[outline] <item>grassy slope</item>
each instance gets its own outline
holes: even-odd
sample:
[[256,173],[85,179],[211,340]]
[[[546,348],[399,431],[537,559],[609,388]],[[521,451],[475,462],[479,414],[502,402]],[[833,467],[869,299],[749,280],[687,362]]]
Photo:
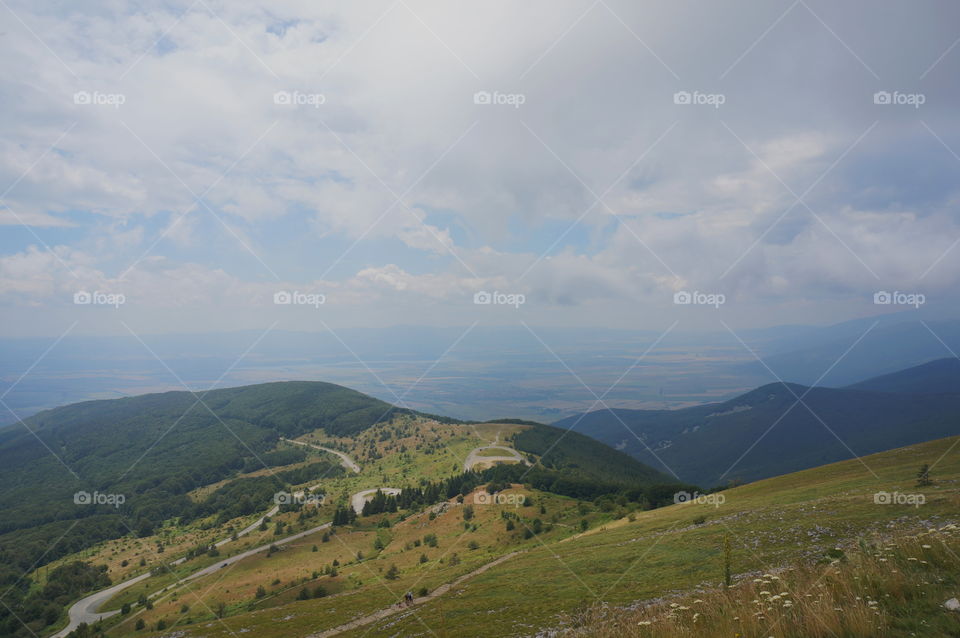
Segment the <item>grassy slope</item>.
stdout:
[[[323,428],[296,437],[303,441],[343,450],[363,467],[362,473],[341,472],[291,488],[321,487],[328,500],[315,517],[299,523],[295,513],[276,515],[268,530],[254,532],[221,548],[222,558],[270,542],[277,522],[287,523],[283,536],[330,519],[336,504],[344,504],[350,494],[370,487],[415,485],[421,480],[437,480],[462,472],[462,462],[473,448],[496,441],[507,446],[527,432],[536,429],[538,437],[525,440],[528,453],[544,443],[544,434],[559,439],[562,432],[539,424],[491,423],[463,425],[441,423],[418,415],[394,414],[392,421],[376,424],[350,436],[332,436]],[[182,523],[170,520],[151,537],[110,540],[55,561],[54,565],[79,559],[108,566],[108,574],[115,583],[177,557],[189,548],[219,540],[252,522],[273,503],[261,498],[263,507],[256,513],[216,526],[216,516]],[[257,607],[291,603],[307,578],[310,589],[316,586],[311,574],[332,545],[321,544],[321,533],[293,544],[269,560],[270,570],[277,570],[290,557],[316,544],[323,550],[288,562],[296,572],[266,578],[261,567],[254,568],[257,575],[245,588],[239,584],[216,586],[210,593],[216,600],[186,602],[192,611],[180,613],[187,592],[165,596],[145,618],[188,621],[211,615],[211,609],[223,601],[232,613],[244,611],[258,584],[267,587],[270,593]],[[467,540],[458,520],[445,525],[454,528],[448,543],[483,542],[484,551],[468,550],[458,565],[446,565],[423,580],[431,589],[523,544],[535,545],[539,540],[523,538],[523,532],[539,515],[539,507],[525,509],[513,532],[506,534],[504,521],[489,510],[479,510],[477,520],[487,526]],[[552,462],[582,475],[641,484],[658,475],[631,458],[574,432],[556,445]],[[608,522],[612,515],[558,496],[538,495],[538,501],[556,501],[550,512],[552,528],[545,537],[554,538],[572,534],[583,518],[596,523]],[[202,555],[162,576],[155,577],[119,594],[102,609],[118,609],[124,602],[134,603],[141,594],[149,595],[198,569],[221,559]],[[323,586],[330,593],[353,593],[362,583],[369,567],[360,562]],[[195,501],[208,497],[218,488],[228,489],[235,482],[267,474],[262,469],[195,488],[187,495]],[[294,469],[319,460],[340,462],[326,452],[279,442],[276,450],[292,450],[308,458],[276,469]],[[369,613],[386,604],[382,585],[377,585],[355,598],[357,612]],[[338,536],[356,549],[371,550],[376,529]],[[43,568],[32,574],[35,582],[42,583],[50,568]],[[240,574],[248,563],[262,563],[263,555],[245,561],[236,569]],[[248,416],[258,409],[245,400],[240,409]],[[166,551],[158,554],[157,545],[162,541]],[[271,584],[282,575],[283,585]],[[345,558],[335,553],[329,560]],[[278,454],[268,448],[266,454]]]
[[[260,554],[161,599],[153,610],[140,615],[153,627],[160,618],[188,630],[194,622],[204,622],[204,632],[216,629],[206,626],[212,611],[221,601],[240,616],[226,618],[227,625],[261,631],[259,624],[270,618],[260,613],[275,606],[293,604],[294,609],[310,609],[300,622],[309,627],[333,626],[354,614],[370,613],[391,604],[398,593],[424,586],[430,590],[503,554],[572,535],[583,517],[598,525],[611,520],[611,515],[564,497],[521,490],[535,504],[522,507],[476,505],[471,531],[464,530],[463,506],[454,501],[433,521],[425,512],[387,530],[374,527],[377,519],[363,520],[355,531],[342,531],[325,543],[321,532],[292,544],[270,558]],[[372,428],[354,439],[330,438],[319,432],[305,435],[302,440],[343,448],[363,466],[363,471],[323,481],[323,487],[331,498],[305,527],[330,518],[334,506],[353,492],[383,484],[398,485],[417,482],[421,478],[433,480],[459,472],[469,450],[499,438],[502,443],[531,426],[508,424],[447,425],[411,417],[401,417],[400,422]],[[109,610],[154,591],[175,579],[161,576],[122,593],[104,607]],[[312,590],[317,584],[336,597],[304,603],[294,600],[305,585]],[[407,546],[430,532],[439,536],[438,548]],[[341,563],[336,577],[312,577],[335,559]],[[545,526],[541,537],[524,538],[524,532],[539,517]],[[390,564],[396,564],[402,572],[398,581],[387,583],[382,575]],[[110,635],[132,634],[133,617],[116,627]],[[255,604],[255,613],[247,613],[259,586],[264,586],[269,594]],[[223,549],[226,555],[254,543],[242,540]],[[517,515],[513,531],[507,530],[502,511]],[[292,525],[294,530],[300,529],[294,513],[275,517]],[[378,535],[387,545],[379,556],[373,544]],[[270,534],[255,534],[256,543],[270,542]],[[358,551],[373,559],[357,563],[355,556]],[[106,549],[115,566],[115,548]],[[195,565],[211,563],[201,556]],[[427,555],[428,563],[420,563],[420,554]],[[191,609],[181,614],[183,603]],[[454,553],[460,561],[449,560]]]
[[[143,616],[151,629],[161,617],[188,636],[227,636],[244,629],[265,636],[303,636],[390,606],[402,592],[423,587],[433,589],[508,552],[523,550],[514,558],[464,582],[453,591],[418,607],[415,616],[407,611],[345,634],[352,637],[430,634],[424,624],[437,636],[528,635],[543,627],[557,626],[565,614],[601,600],[618,606],[716,584],[722,579],[721,546],[726,535],[733,541],[733,573],[750,578],[796,560],[817,561],[834,546],[854,547],[859,537],[952,522],[960,516],[960,439],[954,437],[817,468],[725,491],[723,505],[686,504],[636,514],[633,522],[589,510],[592,530],[577,535],[576,525],[583,514],[574,500],[526,492],[548,509],[544,516],[537,507],[476,507],[477,531],[464,531],[461,506],[453,505],[433,521],[424,513],[384,531],[368,524],[355,531],[343,531],[324,544],[318,536],[303,540],[271,558],[254,557],[174,594]],[[874,504],[873,495],[877,490],[925,493],[928,502],[920,507]],[[915,471],[923,462],[934,463],[934,487],[915,488]],[[521,532],[536,518],[548,521],[556,517],[555,525],[541,536],[524,540]],[[301,588],[320,584],[333,596],[307,601],[294,600]],[[524,522],[508,535],[501,514],[502,510],[519,513]],[[439,535],[439,548],[411,547],[407,544],[431,532]],[[336,558],[342,563],[336,578],[312,575]],[[162,635],[151,631],[134,632],[132,618],[109,635]],[[210,611],[222,600],[232,614],[221,622],[213,620]],[[258,583],[265,585],[269,595],[249,611]],[[388,581],[383,576],[392,563],[401,570],[397,581]],[[379,555],[372,548],[377,535],[387,546]],[[349,557],[362,550],[367,559],[359,563]],[[455,565],[448,559],[455,552],[461,560]],[[469,541],[476,540],[480,548],[470,551]],[[420,564],[420,553],[427,554],[428,562]],[[184,602],[191,610],[180,614]]]
[[[464,528],[465,506],[452,501],[433,520],[426,511],[388,529],[376,528],[377,516],[363,521],[357,528],[341,530],[324,543],[320,533],[297,542],[271,557],[252,557],[176,592],[141,616],[152,628],[161,617],[170,625],[179,618],[176,628],[191,636],[227,636],[245,631],[260,635],[302,635],[338,625],[354,617],[378,611],[395,603],[405,591],[416,591],[425,586],[430,591],[509,552],[530,549],[571,536],[582,515],[575,500],[515,488],[506,494],[522,494],[536,502],[532,505],[519,507],[475,504],[470,530]],[[295,600],[301,588],[320,585],[336,596],[305,602]],[[239,614],[226,617],[223,624],[213,621],[208,611],[221,602],[226,603],[231,611]],[[548,521],[540,537],[524,538],[524,532],[538,518]],[[116,627],[109,635],[133,635],[133,616]],[[337,575],[313,577],[313,571],[321,572],[336,559],[340,563]],[[504,510],[517,517],[514,530],[508,532],[501,514]],[[610,519],[593,509],[587,516],[597,524]],[[438,536],[437,547],[430,547],[421,541],[427,533]],[[396,581],[384,578],[391,565],[396,565],[400,573]],[[258,602],[255,589],[262,584],[269,594]],[[373,544],[378,537],[384,542],[385,548],[378,553]],[[179,611],[185,601],[192,611],[184,616]],[[364,553],[364,561],[356,561],[357,552]],[[539,514],[541,504],[549,514]]]
[[[859,536],[890,533],[896,529],[957,522],[960,517],[960,445],[947,453],[959,438],[953,437],[853,460],[762,481],[725,492],[726,502],[718,508],[709,505],[687,504],[637,514],[635,522],[623,520],[565,542],[545,547],[538,547],[463,584],[456,595],[428,603],[418,609],[417,616],[440,636],[529,635],[540,627],[557,625],[560,614],[600,600],[619,606],[701,586],[715,586],[722,578],[721,546],[725,535],[732,539],[734,574],[765,572],[796,559],[816,560],[835,545],[854,546]],[[345,634],[351,636],[383,636],[422,632],[424,625],[412,617]],[[928,502],[920,507],[874,504],[874,493],[878,491],[924,492]],[[942,457],[933,472],[936,486],[919,489],[914,486],[916,470],[922,462],[934,463]],[[698,516],[706,516],[704,525],[693,524]]]
[[[202,621],[206,633],[213,609],[222,601],[228,609],[227,625],[259,631],[266,610],[280,605],[311,610],[301,621],[313,628],[335,625],[354,614],[371,613],[394,602],[396,593],[425,586],[430,590],[510,552],[575,535],[583,518],[597,526],[612,521],[614,515],[565,497],[521,489],[532,505],[520,507],[477,504],[469,532],[463,526],[463,507],[455,501],[433,521],[425,512],[387,530],[375,528],[376,519],[363,521],[357,530],[341,532],[324,544],[321,532],[296,542],[271,557],[261,554],[159,599],[154,610],[139,614],[152,628],[160,618],[187,630]],[[304,441],[344,450],[364,468],[360,474],[349,473],[320,482],[329,499],[316,517],[303,523],[306,528],[331,517],[333,508],[350,494],[369,487],[415,484],[421,479],[435,480],[461,472],[462,463],[471,449],[498,439],[504,445],[534,428],[555,436],[560,434],[547,427],[501,423],[450,425],[412,416],[401,416],[389,424],[377,425],[352,438],[329,437],[322,430],[299,437]],[[631,458],[607,449],[613,460],[601,453],[603,446],[578,434],[556,449],[574,451],[563,458],[606,465],[598,473],[608,479],[629,477],[633,481],[654,474]],[[144,550],[142,542],[107,543],[90,559],[111,564],[111,575],[118,576],[117,562]],[[175,581],[171,575],[151,579],[117,596],[103,608],[113,609]],[[253,545],[271,541],[271,532],[259,532],[223,548],[224,556]],[[333,597],[307,602],[295,601],[303,586],[312,589],[319,584]],[[439,535],[439,548],[408,546],[428,532]],[[336,578],[312,575],[335,560],[341,563]],[[111,635],[131,634],[135,620],[131,617],[112,630]],[[383,573],[393,563],[402,571],[397,582],[386,583]],[[293,526],[286,534],[301,528],[294,513],[274,517]],[[534,519],[542,520],[542,535],[526,538],[526,529],[534,529]],[[502,512],[515,515],[514,530],[508,530]],[[373,543],[378,536],[387,544],[382,553],[375,552]],[[216,561],[203,556],[193,560],[193,568]],[[177,550],[194,541],[196,534],[185,534]],[[264,586],[268,593],[258,603],[255,597],[257,586]],[[573,450],[579,438],[587,440],[586,452]],[[375,559],[358,562],[354,559],[357,551]],[[216,537],[222,530],[203,534],[207,538]],[[421,554],[427,555],[428,563],[420,563]],[[186,569],[175,570],[182,577]],[[181,613],[184,603],[190,610]],[[479,546],[471,550],[471,540]],[[324,452],[309,452],[324,457]]]

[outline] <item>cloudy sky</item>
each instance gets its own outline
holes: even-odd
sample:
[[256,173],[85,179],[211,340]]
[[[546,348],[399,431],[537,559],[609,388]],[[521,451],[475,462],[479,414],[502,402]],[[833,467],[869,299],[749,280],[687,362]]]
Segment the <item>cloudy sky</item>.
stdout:
[[[0,315],[3,336],[60,334],[77,320],[79,332],[194,332],[261,327],[280,322],[286,330],[363,325],[509,323],[658,328],[678,319],[703,326],[721,316],[738,325],[829,322],[912,307],[873,304],[876,291],[921,293],[927,310],[949,315],[960,269],[958,240],[960,8],[955,2],[829,2],[821,0],[754,2],[313,2],[36,2],[0,0]],[[675,294],[695,291],[703,303],[675,304]],[[474,302],[480,291],[502,293],[488,304]]]

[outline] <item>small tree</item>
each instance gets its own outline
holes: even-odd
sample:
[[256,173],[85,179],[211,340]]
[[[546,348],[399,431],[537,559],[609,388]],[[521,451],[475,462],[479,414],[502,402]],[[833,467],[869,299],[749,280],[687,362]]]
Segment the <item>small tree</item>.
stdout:
[[388,580],[396,580],[399,575],[399,570],[395,564],[391,564],[385,575]]
[[926,463],[922,465],[917,474],[917,487],[926,487],[932,485],[933,481],[930,476],[930,465]]
[[135,630],[140,631],[144,629],[145,627],[145,622],[143,618],[138,618],[138,619],[135,624]]
[[266,592],[265,588],[261,585],[257,588],[255,595],[256,599],[260,599],[266,596]]

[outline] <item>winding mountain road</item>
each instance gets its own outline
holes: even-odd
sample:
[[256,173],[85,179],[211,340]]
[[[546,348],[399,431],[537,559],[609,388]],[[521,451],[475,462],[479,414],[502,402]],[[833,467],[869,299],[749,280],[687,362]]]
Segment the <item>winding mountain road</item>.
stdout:
[[396,488],[380,487],[381,488],[368,489],[354,494],[351,498],[351,503],[354,510],[358,515],[362,514],[363,508],[368,499],[379,491],[383,492],[386,496],[396,496],[402,491]]
[[[142,574],[111,586],[88,596],[73,604],[68,611],[69,622],[67,626],[55,634],[50,638],[63,638],[83,623],[91,624],[103,618],[107,618],[117,614],[120,610],[113,610],[101,612],[97,611],[103,604],[120,592],[150,577],[152,572],[147,571]],[[185,578],[181,582],[197,577],[201,572],[208,573],[251,554],[269,548],[269,544],[229,558],[222,562],[201,570]],[[236,534],[238,538],[247,534],[260,526],[266,517],[271,517],[279,511],[279,506],[274,506],[270,511]],[[282,544],[302,535],[316,530],[312,530],[277,541],[272,544]],[[216,542],[214,546],[218,548],[233,540],[232,536]],[[186,558],[182,557],[171,562],[170,565],[176,566],[185,562]]]
[[[94,593],[74,603],[68,611],[69,624],[50,638],[64,638],[82,623],[93,624],[99,620],[118,614],[120,610],[98,611],[101,606],[120,592],[150,577],[151,573],[149,571]],[[329,527],[330,522],[316,527],[232,556],[193,573],[178,581],[179,584],[207,575],[254,554],[268,550],[271,545],[282,545]],[[361,473],[361,467],[346,454],[334,449],[281,437],[286,442],[316,449],[336,455],[340,460],[343,467],[356,473]],[[239,532],[236,537],[243,536],[258,528],[266,517],[273,517],[279,510],[279,506],[274,506],[267,513]],[[367,496],[376,492],[376,488],[353,495],[351,501],[355,509],[360,513]],[[234,540],[232,536],[216,542],[214,546],[218,548]],[[182,557],[171,562],[173,566],[182,564],[186,559]],[[400,492],[391,488],[382,488],[385,493],[395,494]]]
[[[98,611],[100,607],[119,593],[152,576],[148,571],[82,598],[72,605],[68,610],[69,624],[49,638],[64,638],[82,623],[91,624],[118,614],[120,610]],[[330,527],[329,522],[312,528],[233,555],[192,573],[179,580],[175,585],[179,585],[213,573],[248,557],[267,550],[272,546],[283,545]],[[515,449],[499,444],[499,431],[494,443],[478,447],[471,451],[464,465],[466,471],[481,462],[519,462],[529,464]],[[345,453],[326,447],[280,437],[284,442],[316,449],[336,455],[346,469],[360,474],[362,468]],[[369,623],[396,613],[399,609],[389,608],[316,635],[326,636]],[[379,490],[388,495],[397,495],[402,491],[396,488],[381,487],[361,491],[351,496],[351,505],[358,514],[362,513],[364,504]],[[429,595],[414,602],[420,603],[446,592],[449,588],[513,556],[510,554],[492,562],[436,590]],[[258,528],[266,517],[271,517],[279,511],[279,506],[274,506],[264,515],[236,534],[237,538],[246,535]],[[482,452],[490,449],[504,450],[507,454],[503,456],[480,456]],[[218,548],[234,540],[232,536],[213,543]],[[184,563],[187,558],[181,557],[169,563],[174,566]]]
[[[495,441],[491,444],[478,447],[471,451],[464,463],[464,471],[469,471],[476,465],[480,463],[513,462],[523,463],[529,466],[530,462],[523,458],[518,451],[508,446],[499,444],[500,432],[498,432]],[[494,456],[481,455],[483,451],[492,449],[502,450],[508,454],[504,455]]]
[[293,444],[312,448],[330,453],[339,457],[343,466],[348,469],[356,473],[361,473],[361,467],[352,459],[346,454],[340,451],[322,446],[305,442],[280,437],[280,440]]

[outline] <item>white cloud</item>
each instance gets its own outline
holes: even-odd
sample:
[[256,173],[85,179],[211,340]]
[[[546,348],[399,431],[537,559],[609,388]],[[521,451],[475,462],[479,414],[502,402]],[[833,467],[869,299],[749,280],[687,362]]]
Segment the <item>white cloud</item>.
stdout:
[[[922,277],[959,236],[955,158],[919,123],[921,119],[951,148],[960,149],[955,113],[957,56],[948,54],[921,83],[919,77],[955,39],[948,17],[892,5],[863,29],[865,2],[815,7],[842,43],[800,6],[731,68],[783,9],[754,3],[645,6],[623,1],[594,6],[570,31],[587,6],[532,3],[304,3],[283,0],[265,7],[251,2],[147,8],[122,4],[89,5],[81,15],[68,6],[10,5],[50,45],[56,56],[15,23],[0,40],[0,97],[9,108],[0,125],[0,185],[14,185],[3,199],[25,222],[55,238],[60,257],[92,283],[110,283],[163,232],[164,238],[122,284],[137,287],[146,305],[165,298],[172,306],[197,308],[197,322],[216,327],[219,303],[254,305],[280,283],[245,254],[244,242],[289,286],[320,286],[359,307],[402,293],[419,299],[456,300],[479,286],[522,290],[544,310],[557,308],[590,322],[616,316],[597,307],[671,310],[660,303],[678,286],[717,287],[760,309],[797,297],[815,299],[858,298],[877,282],[947,291],[957,286],[957,249]],[[40,303],[73,287],[72,275],[0,208],[0,225],[23,236],[0,252],[0,294]],[[874,90],[899,87],[929,93],[923,109],[880,108],[871,102]],[[310,239],[335,255],[360,242],[331,281],[320,282]],[[722,108],[675,105],[671,96],[681,90],[724,93]],[[473,104],[478,90],[524,94],[522,107]],[[123,105],[74,104],[76,91],[123,95]],[[276,104],[276,91],[323,94],[323,104]],[[433,315],[442,323],[464,320],[451,306]],[[824,223],[793,199],[813,184],[805,200]],[[880,72],[883,87],[846,48]],[[551,255],[520,277],[564,233]],[[222,251],[229,243],[244,259]]]

